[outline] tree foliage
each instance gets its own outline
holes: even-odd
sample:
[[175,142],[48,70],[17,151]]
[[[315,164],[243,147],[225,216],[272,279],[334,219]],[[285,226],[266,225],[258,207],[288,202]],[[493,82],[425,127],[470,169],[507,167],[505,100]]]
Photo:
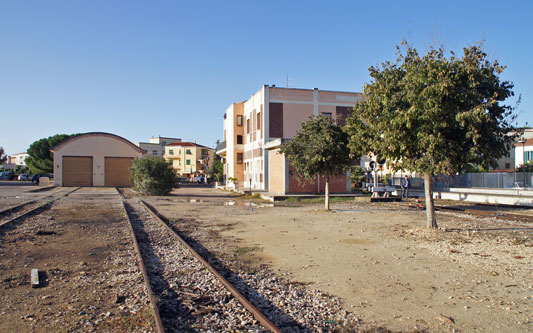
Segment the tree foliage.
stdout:
[[317,117],[312,117],[307,121],[302,123],[302,127],[293,139],[283,144],[280,150],[286,157],[295,171],[297,177],[301,179],[314,179],[318,176],[326,178],[325,205],[327,211],[329,208],[329,182],[331,177],[343,174],[350,166],[352,161],[349,156],[348,141],[348,137],[341,127],[335,124],[333,120],[329,117],[321,115]]
[[25,162],[30,169],[33,174],[42,173],[53,173],[53,154],[50,150],[55,146],[72,137],[79,134],[70,135],[64,134],[58,134],[53,136],[46,138],[41,139],[36,141],[31,144],[27,152],[29,156],[25,160]]
[[142,158],[135,158],[132,162],[130,169],[130,178],[133,185],[133,189],[141,193],[149,195],[165,195],[169,193],[178,186],[177,176],[173,167],[162,158],[155,156],[149,156]]
[[433,48],[422,57],[415,48],[404,43],[399,47],[396,62],[385,62],[379,67],[369,68],[372,81],[365,86],[363,100],[354,106],[354,111],[348,120],[346,129],[350,137],[350,147],[352,154],[359,156],[371,153],[379,153],[386,157],[388,165],[394,170],[416,171],[424,176],[428,217],[428,226],[437,227],[434,214],[431,183],[431,176],[442,174],[451,175],[468,167],[469,163],[485,167],[495,164],[496,160],[508,152],[514,139],[512,122],[515,118],[513,107],[502,104],[507,98],[513,96],[513,83],[500,80],[499,75],[506,69],[496,61],[489,61],[485,52],[478,46],[464,47],[462,57],[458,57],[452,52],[448,54],[441,48]]
[[359,166],[352,166],[351,168],[350,177],[351,183],[357,185],[355,186],[360,186],[365,179],[365,171]]
[[4,154],[4,150],[2,146],[0,146],[0,164],[4,164],[6,162],[7,158],[8,157]]
[[517,172],[533,172],[533,161],[529,161],[524,164],[522,164],[518,167],[516,169]]
[[210,176],[216,179],[218,183],[223,176],[224,174],[224,165],[223,165],[221,157],[215,153],[213,162],[210,167],[209,172]]

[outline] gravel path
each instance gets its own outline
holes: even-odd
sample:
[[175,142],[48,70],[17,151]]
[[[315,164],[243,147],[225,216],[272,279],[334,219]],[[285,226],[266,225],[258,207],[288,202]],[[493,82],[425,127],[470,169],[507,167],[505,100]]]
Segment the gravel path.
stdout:
[[150,277],[152,289],[159,300],[158,304],[165,329],[169,331],[201,331],[220,332],[251,331],[265,331],[249,313],[198,260],[191,255],[187,249],[173,238],[170,233],[149,215],[135,199],[129,199],[128,208],[145,263]]

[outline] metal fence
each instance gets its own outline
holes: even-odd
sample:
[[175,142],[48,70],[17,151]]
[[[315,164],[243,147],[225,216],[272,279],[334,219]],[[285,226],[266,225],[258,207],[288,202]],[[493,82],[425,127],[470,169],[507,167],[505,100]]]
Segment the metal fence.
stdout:
[[[533,188],[533,172],[492,172],[488,173],[473,173],[461,174],[453,176],[437,176],[433,177],[433,186],[436,188],[487,188],[524,188],[524,183],[526,188]],[[423,178],[417,177],[410,178],[412,188],[419,189],[423,189],[424,185]],[[388,180],[390,184],[396,186],[400,186],[403,177],[399,176],[395,176]]]

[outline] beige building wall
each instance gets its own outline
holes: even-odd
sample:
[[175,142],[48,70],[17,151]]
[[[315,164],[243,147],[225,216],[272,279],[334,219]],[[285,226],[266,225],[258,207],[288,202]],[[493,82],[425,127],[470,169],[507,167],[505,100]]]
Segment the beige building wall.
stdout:
[[132,143],[120,137],[109,134],[96,133],[94,134],[90,133],[78,136],[66,141],[54,148],[53,152],[54,162],[54,185],[58,186],[62,186],[63,165],[62,164],[63,156],[69,156],[92,157],[93,165],[93,186],[104,186],[105,180],[105,157],[142,157],[143,151]]
[[224,139],[227,148],[223,156],[225,160],[224,163],[226,179],[229,178],[237,178],[240,183],[244,182],[244,139],[244,102],[239,103],[234,103],[226,110],[224,122]]
[[286,191],[285,185],[286,181],[286,164],[285,159],[283,155],[279,153],[279,149],[273,149],[268,151],[270,164],[269,169],[269,192],[278,193],[285,193]]
[[214,157],[214,149],[199,145],[190,145],[187,143],[174,143],[169,145],[165,146],[165,152],[164,156],[165,160],[171,164],[179,176],[192,176],[206,173],[205,168],[201,161],[203,161],[208,170],[213,163]]
[[314,115],[313,105],[305,104],[287,104],[283,106],[284,117],[283,122],[283,138],[292,138],[296,135],[297,131],[301,129],[301,123],[307,121],[310,117]]

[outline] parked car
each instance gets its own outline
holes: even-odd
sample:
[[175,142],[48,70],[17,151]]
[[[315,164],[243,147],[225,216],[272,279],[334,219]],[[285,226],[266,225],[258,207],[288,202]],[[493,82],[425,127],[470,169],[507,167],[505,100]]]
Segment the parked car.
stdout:
[[18,180],[22,180],[24,181],[29,180],[31,179],[31,175],[27,174],[21,174],[18,176]]
[[50,174],[44,173],[42,174],[35,174],[31,179],[32,183],[37,184],[39,183],[39,178],[43,177],[47,177],[51,179],[53,179],[53,174]]
[[204,182],[204,176],[195,176],[194,178],[194,182],[198,183],[199,184]]
[[4,172],[0,172],[0,180],[12,180],[16,177],[15,176],[12,171],[6,171]]

